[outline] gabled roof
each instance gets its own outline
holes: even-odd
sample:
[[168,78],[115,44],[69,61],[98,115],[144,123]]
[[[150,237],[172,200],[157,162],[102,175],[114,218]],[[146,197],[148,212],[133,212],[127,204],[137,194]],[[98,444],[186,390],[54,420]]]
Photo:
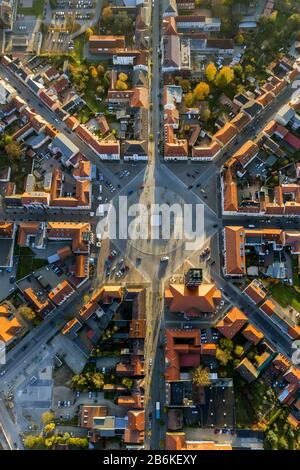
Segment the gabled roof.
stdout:
[[231,168],[226,168],[224,174],[224,211],[235,212],[239,211],[238,210],[238,190],[236,181],[233,172]]
[[221,299],[221,292],[216,288],[215,284],[200,284],[197,288],[192,290],[183,284],[171,284],[166,292],[168,298],[170,303],[170,311],[175,312],[181,312],[183,311],[191,315],[203,312],[214,312],[217,305]]
[[221,145],[226,146],[232,140],[237,136],[238,132],[236,127],[230,123],[227,123],[213,135],[214,140],[217,140]]
[[12,340],[13,340],[16,335],[20,330],[21,329],[21,325],[17,319],[17,318],[13,317],[12,319],[9,319],[3,316],[0,316],[0,340],[4,342],[4,343],[8,343]]
[[263,291],[263,286],[259,281],[255,279],[245,288],[243,292],[248,295],[255,304],[258,304],[265,299],[266,295],[266,293],[264,289]]
[[249,323],[244,329],[242,332],[243,336],[248,340],[252,342],[253,344],[257,345],[264,337],[263,333],[260,331],[253,325]]
[[225,226],[225,267],[227,275],[242,275],[246,274],[246,268],[245,245],[245,234],[244,227],[240,226]]
[[248,319],[246,315],[240,310],[236,307],[232,307],[232,309],[227,313],[225,317],[216,324],[216,328],[227,338],[232,339],[245,324],[247,323]]

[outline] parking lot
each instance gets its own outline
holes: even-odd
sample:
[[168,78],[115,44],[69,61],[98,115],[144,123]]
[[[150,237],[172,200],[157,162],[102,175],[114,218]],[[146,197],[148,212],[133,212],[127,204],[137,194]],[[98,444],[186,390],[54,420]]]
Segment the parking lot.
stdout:
[[62,31],[55,28],[49,30],[45,37],[43,44],[43,49],[49,51],[65,51],[69,50],[70,51],[74,49],[74,44],[70,37],[70,30],[66,30]]
[[130,181],[140,172],[142,168],[141,164],[133,163],[123,164],[118,170],[116,166],[114,169],[114,176],[120,181],[117,183],[112,183],[109,179],[105,178],[103,174],[99,172],[97,180],[93,184],[93,201],[96,208],[100,205],[106,203],[114,197],[124,186],[129,185]]

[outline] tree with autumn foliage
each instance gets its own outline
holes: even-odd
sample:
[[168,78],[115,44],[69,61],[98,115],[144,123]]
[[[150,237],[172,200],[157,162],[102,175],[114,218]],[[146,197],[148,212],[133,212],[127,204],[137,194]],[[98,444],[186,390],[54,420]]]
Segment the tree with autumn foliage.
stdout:
[[126,73],[122,72],[121,72],[118,77],[118,79],[124,82],[126,82],[128,79],[128,75]]
[[93,35],[93,29],[91,28],[87,28],[87,29],[85,33],[87,39],[89,39],[90,36]]
[[193,384],[197,385],[198,386],[207,386],[211,384],[211,381],[209,376],[209,372],[208,368],[204,368],[200,366],[198,368],[193,371],[193,379],[192,377]]
[[96,79],[98,76],[97,69],[93,66],[92,65],[89,69],[90,76],[94,79]]
[[23,305],[18,308],[18,313],[24,318],[28,321],[32,321],[36,319],[36,315],[33,309],[32,308],[27,306],[28,305]]
[[224,350],[219,348],[217,348],[216,353],[216,357],[220,362],[225,367],[232,358],[230,351],[229,351],[225,349]]
[[234,79],[235,77],[234,72],[232,68],[228,66],[223,66],[216,76],[215,79],[215,85],[219,88],[223,89],[227,87]]
[[128,85],[126,84],[127,83],[121,80],[119,78],[116,83],[116,90],[123,91],[127,90],[128,89]]
[[217,69],[214,63],[209,63],[206,68],[205,71],[205,75],[207,79],[209,82],[213,82],[215,78],[217,73]]
[[185,95],[184,100],[185,106],[189,108],[193,107],[194,101],[194,94],[191,92],[190,92]]
[[112,20],[113,16],[112,7],[109,5],[103,8],[101,17],[104,24],[107,24]]
[[209,95],[210,89],[209,85],[205,82],[200,82],[195,88],[193,92],[194,96],[194,98],[200,101],[203,101]]

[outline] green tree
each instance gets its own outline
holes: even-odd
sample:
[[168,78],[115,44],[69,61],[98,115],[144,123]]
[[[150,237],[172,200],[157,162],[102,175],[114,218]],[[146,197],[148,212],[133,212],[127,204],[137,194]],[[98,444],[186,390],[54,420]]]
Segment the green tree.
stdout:
[[98,76],[101,77],[105,74],[105,67],[101,64],[100,63],[97,67]]
[[93,374],[92,378],[92,382],[96,389],[102,389],[105,382],[104,381],[104,375],[102,373],[98,372],[97,372]]
[[234,351],[235,355],[239,357],[241,357],[243,355],[244,351],[243,347],[240,345],[236,345]]
[[248,75],[252,75],[250,74],[254,73],[255,69],[255,67],[250,64],[249,64],[245,66],[245,73]]
[[232,351],[234,346],[232,340],[228,338],[222,338],[219,343],[220,343],[220,347],[229,351]]
[[266,433],[265,441],[265,445],[266,449],[273,450],[277,450],[278,446],[278,437],[276,433],[274,431],[270,430]]
[[96,91],[98,95],[102,95],[104,93],[104,89],[102,85],[98,85],[96,89]]
[[177,81],[179,86],[181,86],[184,93],[188,93],[190,91],[191,87],[190,81],[187,79],[180,77],[178,77]]
[[6,143],[4,148],[7,155],[10,159],[15,161],[20,159],[21,155],[22,155],[22,151],[19,143],[12,141],[13,142]]
[[88,440],[87,438],[71,437],[69,439],[69,444],[76,447],[77,448],[87,449],[88,447]]
[[232,358],[230,351],[217,348],[216,353],[216,357],[220,362],[225,367]]
[[129,389],[131,389],[133,385],[133,380],[127,377],[123,377],[125,378],[122,378],[122,384],[128,388]]
[[94,79],[98,77],[97,69],[93,66],[90,66],[89,70],[90,76]]
[[44,441],[42,437],[41,436],[37,436],[29,435],[25,437],[24,441],[24,445],[26,449],[31,450],[40,450],[44,449]]
[[211,112],[209,108],[204,108],[203,110],[202,108],[200,115],[202,120],[205,122],[211,117]]
[[71,386],[73,389],[83,391],[83,390],[87,390],[88,384],[87,380],[85,376],[86,375],[80,374],[82,375],[74,375],[72,379]]
[[233,68],[235,76],[241,78],[243,75],[243,69],[242,65],[238,64],[237,64],[233,66]]
[[118,33],[127,33],[131,30],[132,26],[132,21],[130,17],[128,15],[126,11],[121,11],[115,15],[113,25],[114,30]]
[[245,37],[244,36],[240,31],[235,38],[237,45],[242,46],[240,45],[244,44],[245,40]]
[[278,440],[278,449],[281,450],[288,450],[288,442],[286,438],[284,437],[286,436],[280,436]]

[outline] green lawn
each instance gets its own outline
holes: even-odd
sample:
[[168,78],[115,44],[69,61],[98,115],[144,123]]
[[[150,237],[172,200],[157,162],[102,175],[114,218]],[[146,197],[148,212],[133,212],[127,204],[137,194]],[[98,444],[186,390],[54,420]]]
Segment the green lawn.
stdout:
[[76,60],[77,58],[79,60],[83,58],[83,53],[85,41],[85,35],[83,34],[74,39],[74,53],[76,56]]
[[84,124],[85,123],[96,113],[101,112],[105,112],[107,108],[106,107],[103,101],[96,100],[95,97],[95,90],[90,86],[89,85],[89,81],[83,97],[83,99],[86,101],[87,105],[83,107],[79,112],[78,110],[78,117],[80,121]]
[[21,279],[29,274],[34,271],[48,264],[47,260],[43,259],[36,259],[34,254],[30,248],[16,246],[15,256],[18,256],[18,264],[16,276],[17,280]]
[[29,8],[25,7],[22,6],[22,0],[19,0],[18,13],[23,14],[29,16],[36,16],[34,17],[42,16],[44,7],[44,1],[42,0],[32,0],[32,7]]
[[253,411],[253,409],[246,397],[245,397],[241,394],[239,394],[236,399],[236,421],[239,428],[251,428],[255,420],[255,415]]
[[296,287],[292,287],[285,284],[279,283],[271,286],[271,293],[274,300],[278,302],[283,308],[292,307],[300,313],[300,291]]

